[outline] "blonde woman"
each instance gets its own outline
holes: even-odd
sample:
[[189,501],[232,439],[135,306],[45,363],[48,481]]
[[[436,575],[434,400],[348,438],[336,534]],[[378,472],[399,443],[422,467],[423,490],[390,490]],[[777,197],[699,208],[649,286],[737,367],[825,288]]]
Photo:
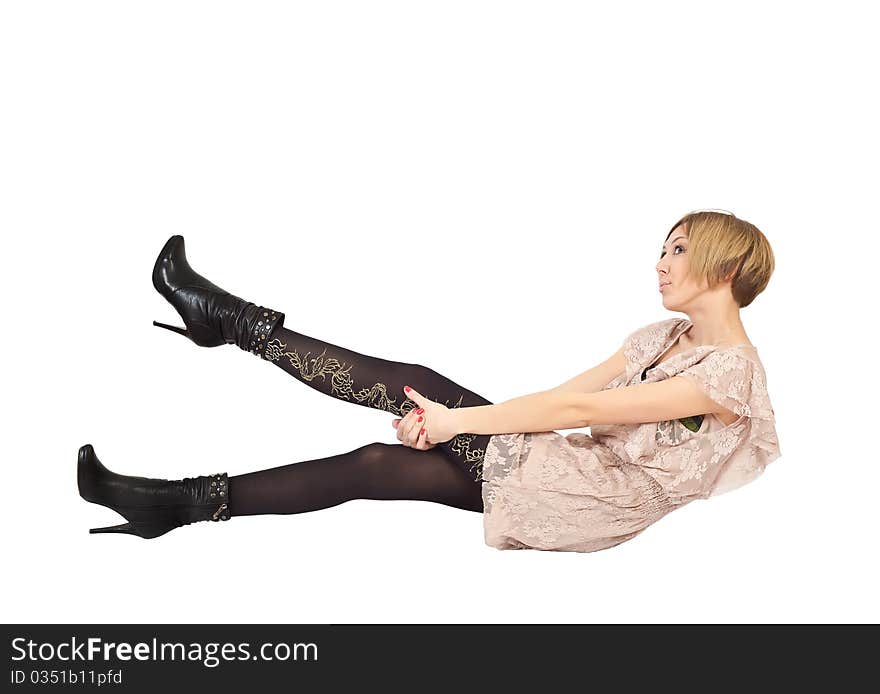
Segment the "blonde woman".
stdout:
[[[104,468],[90,443],[79,449],[78,491],[85,500],[117,510],[128,522],[90,533],[122,532],[150,539],[192,522],[261,514],[294,514],[331,507],[352,499],[402,499],[430,501],[484,514],[484,542],[495,548],[591,552],[612,547],[635,537],[670,512],[692,501],[727,492],[756,478],[780,453],[763,364],[741,321],[740,312],[766,288],[774,268],[773,251],[760,229],[726,211],[703,210],[687,214],[674,224],[664,240],[655,269],[664,308],[689,316],[665,319],[634,330],[609,359],[554,388],[495,404],[427,367],[368,356],[293,331],[283,325],[286,314],[238,298],[199,275],[188,265],[182,236],[170,237],[155,262],[152,279],[154,286],[180,314],[186,328],[155,323],[207,347],[234,344],[326,395],[393,414],[399,444],[371,443],[351,451],[230,477],[225,473],[170,480],[122,475]],[[591,435],[574,433],[563,436],[553,430],[591,427]]]

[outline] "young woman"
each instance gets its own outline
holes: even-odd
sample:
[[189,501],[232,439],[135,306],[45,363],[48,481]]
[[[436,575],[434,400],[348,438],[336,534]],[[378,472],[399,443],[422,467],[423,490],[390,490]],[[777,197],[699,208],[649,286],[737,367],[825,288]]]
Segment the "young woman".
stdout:
[[[120,532],[153,539],[187,523],[258,514],[294,514],[331,507],[352,499],[401,499],[430,501],[484,514],[485,543],[499,549],[533,549],[588,552],[609,548],[632,538],[671,511],[691,501],[729,491],[757,477],[780,453],[763,366],[741,323],[740,313],[767,285],[774,268],[773,251],[759,228],[724,211],[702,210],[683,216],[666,236],[656,268],[664,308],[690,316],[659,321],[630,333],[614,356],[557,387],[495,404],[427,367],[368,356],[289,330],[284,313],[237,298],[193,271],[186,259],[183,236],[170,237],[153,265],[153,286],[176,308],[186,327],[153,324],[180,333],[204,348],[233,343],[326,395],[392,413],[400,444],[370,443],[353,451],[230,477],[223,473],[171,480],[120,475],[103,467],[90,443],[78,450],[78,487],[83,499],[114,509],[128,520],[125,524],[89,530],[93,533]],[[590,427],[592,433],[559,434],[552,429]]]

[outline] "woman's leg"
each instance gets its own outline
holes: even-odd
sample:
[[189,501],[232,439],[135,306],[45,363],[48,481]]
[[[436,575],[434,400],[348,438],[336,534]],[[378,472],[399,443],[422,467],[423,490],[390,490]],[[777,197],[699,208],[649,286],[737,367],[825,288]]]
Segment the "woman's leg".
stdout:
[[267,514],[295,514],[331,507],[355,499],[412,500],[430,501],[471,511],[483,511],[481,487],[438,447],[427,451],[416,450],[400,444],[388,444],[376,442],[346,453],[315,460],[310,460],[229,477],[229,511],[232,516]]
[[[268,336],[264,357],[300,381],[323,393],[352,403],[385,411],[402,417],[418,405],[403,394],[404,385],[409,385],[421,394],[450,408],[467,407],[492,404],[489,400],[461,386],[430,368],[415,364],[397,362],[366,355],[292,331],[282,326],[276,326]],[[434,450],[442,450],[477,482],[481,481],[483,459],[490,436],[465,433],[439,445]]]
[[[153,321],[155,325],[183,334],[201,346],[212,347],[230,343],[263,359],[268,359],[308,386],[337,398],[404,417],[416,404],[403,395],[403,386],[408,384],[427,397],[452,408],[485,405],[491,402],[430,369],[415,364],[399,363],[362,354],[297,333],[283,327],[286,314],[232,295],[193,270],[186,259],[183,236],[174,235],[166,243],[155,262],[152,277],[154,288],[171,303],[184,321],[186,329]],[[481,482],[483,458],[490,436],[465,433],[437,446],[476,480]]]

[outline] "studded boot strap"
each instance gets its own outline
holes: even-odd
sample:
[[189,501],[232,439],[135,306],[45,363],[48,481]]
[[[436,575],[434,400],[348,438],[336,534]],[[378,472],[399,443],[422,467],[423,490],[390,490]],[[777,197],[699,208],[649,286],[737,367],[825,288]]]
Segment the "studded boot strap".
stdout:
[[242,339],[237,346],[263,359],[270,335],[275,327],[283,324],[285,314],[266,307],[251,304],[243,311],[239,321],[241,325],[238,333]]
[[210,475],[211,480],[210,482],[208,496],[210,502],[216,502],[216,509],[212,512],[211,521],[229,520],[230,516],[228,506],[229,489],[228,484],[228,474],[224,472]]

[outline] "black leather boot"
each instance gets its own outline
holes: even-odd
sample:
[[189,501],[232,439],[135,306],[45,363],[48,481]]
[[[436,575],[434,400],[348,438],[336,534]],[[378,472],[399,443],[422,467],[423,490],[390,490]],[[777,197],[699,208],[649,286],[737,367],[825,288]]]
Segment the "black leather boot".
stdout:
[[222,289],[194,271],[187,262],[183,235],[173,235],[165,244],[155,262],[152,274],[152,281],[156,290],[170,302],[184,321],[186,329],[153,321],[153,325],[185,335],[200,346],[211,347],[233,343],[242,349],[263,358],[269,334],[275,326],[283,324],[284,314],[241,299]]
[[229,519],[228,503],[229,499],[228,475],[224,473],[174,480],[158,479],[121,475],[108,470],[99,460],[91,444],[86,444],[78,450],[78,489],[83,499],[112,509],[126,518],[128,522],[121,525],[90,529],[89,533],[126,533],[149,539],[155,538],[184,525],[203,520],[220,521]]

